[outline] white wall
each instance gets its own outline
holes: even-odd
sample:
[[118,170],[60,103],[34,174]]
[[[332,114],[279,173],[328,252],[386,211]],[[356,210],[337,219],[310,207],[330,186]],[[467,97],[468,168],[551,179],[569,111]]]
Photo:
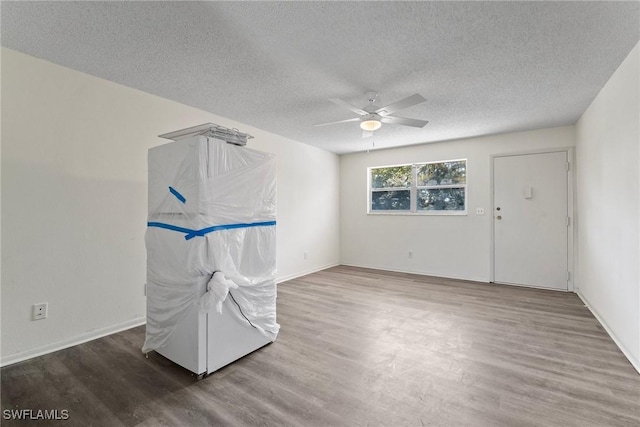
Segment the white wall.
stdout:
[[[550,148],[574,147],[574,127],[563,127],[434,143],[400,148],[374,151],[341,156],[341,260],[343,264],[489,282],[491,270],[491,160],[492,155]],[[456,159],[467,158],[468,216],[367,215],[367,167]],[[480,216],[475,214],[476,208],[484,208],[486,215]],[[413,251],[413,259],[408,257],[408,251]]]
[[[1,299],[2,305],[2,365],[102,335],[143,322],[145,314],[145,254],[147,148],[166,142],[155,135],[211,121],[248,132],[255,136],[248,146],[277,154],[278,161],[278,274],[280,279],[292,277],[339,263],[339,159],[336,155],[208,113],[46,62],[8,49],[2,49],[2,275]],[[49,302],[49,319],[31,322],[31,305],[39,302]]]
[[640,235],[640,170],[640,44],[635,47],[606,84],[576,125],[577,195],[578,208],[577,277],[578,292],[638,370],[640,370],[640,277],[639,273],[640,257],[639,243]]

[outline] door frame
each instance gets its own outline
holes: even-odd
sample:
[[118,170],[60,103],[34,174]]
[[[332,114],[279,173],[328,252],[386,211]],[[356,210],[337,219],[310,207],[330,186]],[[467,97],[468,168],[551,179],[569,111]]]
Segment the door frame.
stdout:
[[[495,284],[495,214],[494,210],[495,202],[494,161],[496,158],[549,153],[563,152],[567,154],[567,160],[569,164],[569,169],[567,173],[567,213],[570,222],[567,228],[567,267],[569,275],[567,285],[567,290],[557,290],[561,292],[574,292],[575,286],[575,270],[574,266],[575,240],[575,216],[574,207],[576,203],[575,196],[575,166],[574,147],[569,146],[532,150],[518,151],[490,155],[490,199],[491,225],[490,230],[491,234],[490,269],[490,282]],[[515,285],[513,286],[531,287],[538,288],[538,287],[527,285]],[[549,288],[539,288],[549,290]]]

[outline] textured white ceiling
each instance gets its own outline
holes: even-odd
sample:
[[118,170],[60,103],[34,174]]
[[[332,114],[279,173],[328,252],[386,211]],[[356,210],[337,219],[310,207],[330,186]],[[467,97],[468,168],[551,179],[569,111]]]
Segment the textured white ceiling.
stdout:
[[[1,41],[3,46],[176,101],[338,153],[411,144],[570,124],[575,122],[640,38],[640,2],[179,2],[1,2]],[[337,97],[364,107],[368,90],[378,91],[381,106],[418,92],[428,101],[395,114],[431,121],[424,129],[385,125],[370,138],[363,139],[357,122],[317,128],[312,124],[356,117],[353,113],[327,101]]]

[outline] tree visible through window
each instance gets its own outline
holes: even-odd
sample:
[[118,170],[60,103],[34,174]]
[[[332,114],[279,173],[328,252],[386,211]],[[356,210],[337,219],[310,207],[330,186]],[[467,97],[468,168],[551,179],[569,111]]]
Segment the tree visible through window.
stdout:
[[411,204],[411,196],[410,198],[413,169],[409,164],[404,166],[389,167],[372,169],[371,176],[371,202],[372,210],[410,210]]
[[389,166],[369,169],[370,212],[387,212],[427,213],[431,212],[444,213],[451,211],[462,213],[466,212],[466,160],[455,160],[451,161],[434,162],[409,165]]
[[417,210],[434,210],[439,211],[444,210],[464,211],[466,208],[466,160],[431,163],[417,166]]

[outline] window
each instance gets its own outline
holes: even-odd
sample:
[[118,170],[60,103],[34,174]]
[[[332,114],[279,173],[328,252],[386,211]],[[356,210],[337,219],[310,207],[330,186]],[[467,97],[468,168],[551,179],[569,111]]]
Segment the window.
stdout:
[[369,192],[370,198],[369,213],[398,213],[421,214],[466,214],[466,160],[456,160],[404,165],[369,168]]
[[390,167],[371,169],[371,210],[396,211],[408,211],[411,207],[411,196],[410,198],[413,169],[409,164],[404,166]]

